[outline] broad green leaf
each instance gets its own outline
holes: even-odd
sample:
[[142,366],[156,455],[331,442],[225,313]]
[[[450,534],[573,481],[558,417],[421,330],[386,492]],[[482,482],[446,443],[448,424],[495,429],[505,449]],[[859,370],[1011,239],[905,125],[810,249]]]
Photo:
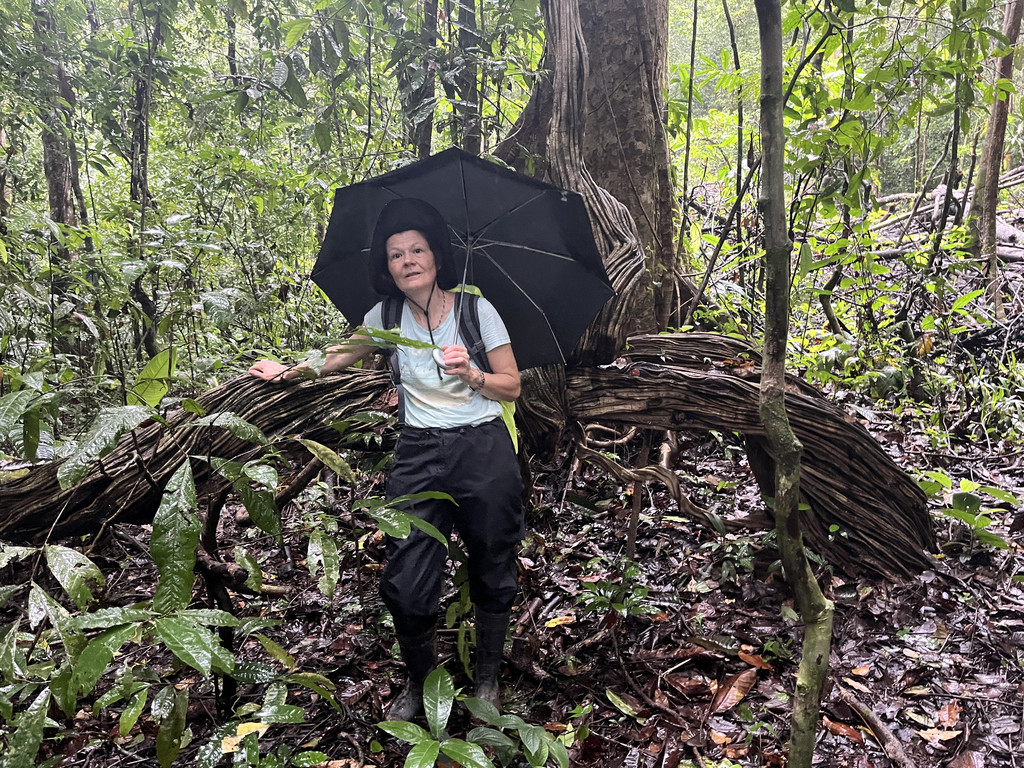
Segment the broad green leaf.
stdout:
[[0,609],[18,592],[25,586],[21,584],[12,584],[10,585],[0,586]]
[[433,768],[436,764],[440,749],[440,744],[434,740],[430,740],[414,745],[408,754],[405,762],[403,768]]
[[313,455],[336,473],[341,478],[353,485],[357,482],[352,470],[348,463],[343,459],[332,449],[318,442],[308,439],[300,439],[299,442],[309,450]]
[[225,753],[224,748],[224,742],[235,733],[237,722],[230,722],[219,727],[213,734],[208,741],[199,748],[196,755],[194,764],[195,768],[216,768]]
[[311,768],[320,764],[327,763],[330,759],[329,755],[322,752],[314,751],[306,751],[294,754],[291,758],[291,765],[301,768]]
[[269,445],[268,439],[259,428],[235,414],[228,412],[218,412],[209,414],[190,423],[186,426],[206,426],[223,428],[239,439],[265,446]]
[[0,633],[0,675],[4,681],[11,682],[21,676],[23,666],[19,658],[17,650],[17,637],[18,621],[14,621],[4,632]]
[[301,706],[282,704],[263,706],[254,716],[263,722],[274,723],[301,723],[305,721],[305,711]]
[[281,536],[281,518],[276,506],[273,493],[253,488],[246,482],[239,482],[235,487],[254,524],[261,530],[277,538]]
[[176,356],[173,349],[168,348],[160,352],[148,362],[144,369],[138,375],[134,384],[128,391],[127,399],[128,405],[147,405],[155,408],[166,394],[169,388],[167,381],[174,376],[176,369]]
[[506,749],[516,748],[516,744],[509,736],[493,728],[487,727],[475,727],[467,735],[467,740],[476,744]]
[[297,45],[308,28],[311,22],[311,18],[301,18],[282,23],[280,26],[281,31],[285,33],[285,43],[286,47],[291,48]]
[[90,693],[113,659],[115,654],[134,633],[136,629],[132,624],[106,630],[91,640],[80,655],[74,667],[72,683],[75,691],[86,695]]
[[287,93],[295,105],[301,109],[305,109],[308,103],[308,99],[304,90],[293,70],[289,68],[286,80],[284,86]]
[[420,726],[410,722],[400,721],[385,721],[377,724],[380,728],[395,737],[407,743],[416,744],[433,740],[430,734]]
[[160,639],[177,658],[200,672],[205,676],[209,676],[213,661],[214,647],[220,643],[212,632],[182,619],[172,617],[159,619],[155,623],[156,634]]
[[531,765],[543,765],[547,762],[549,737],[541,726],[525,725],[517,730]]
[[155,614],[148,609],[125,607],[114,607],[101,609],[75,617],[72,621],[74,628],[81,629],[107,628],[132,623],[138,623],[152,619]]
[[262,589],[262,572],[258,562],[245,548],[239,545],[234,549],[234,555],[236,563],[247,571],[248,575],[244,584],[258,594]]
[[134,429],[154,414],[150,408],[139,406],[125,406],[113,408],[106,408],[100,411],[87,433],[75,450],[58,468],[57,475],[61,489],[66,489],[80,481],[87,473],[91,464],[111,451],[124,434]]
[[280,645],[265,635],[257,633],[255,636],[269,655],[290,671],[295,669],[297,665],[294,658]]
[[315,529],[310,537],[307,554],[307,566],[312,577],[317,577],[317,570],[322,568],[322,574],[318,581],[318,586],[321,592],[329,599],[333,598],[337,584],[340,579],[340,561],[336,543],[333,538],[320,529]]
[[474,717],[490,725],[496,725],[501,716],[497,709],[490,703],[478,698],[466,698],[464,703]]
[[6,567],[10,563],[23,559],[38,551],[36,547],[28,547],[0,544],[0,568]]
[[341,714],[344,710],[333,695],[336,688],[335,684],[327,678],[316,673],[294,673],[286,676],[285,680],[289,683],[293,683],[301,685],[317,693],[333,708]]
[[151,539],[151,552],[159,572],[159,580],[153,602],[154,611],[163,614],[172,613],[187,607],[191,600],[195,574],[196,552],[202,525],[196,510],[196,494],[190,462],[186,459],[167,484],[159,507],[154,518]]
[[9,741],[7,750],[0,758],[0,768],[22,768],[35,765],[37,756],[42,739],[50,697],[50,690],[44,688],[24,712],[18,714],[13,723],[14,729]]
[[177,613],[176,617],[198,624],[217,627],[239,627],[240,621],[229,612],[217,609],[185,609]]
[[277,672],[270,665],[258,662],[243,662],[236,664],[234,674],[235,679],[239,682],[251,684],[263,684],[268,683],[277,677]]
[[182,744],[182,736],[185,730],[188,705],[188,691],[186,689],[173,697],[173,705],[170,712],[160,720],[156,741],[157,757],[161,768],[170,768],[180,752]]
[[279,484],[279,477],[276,469],[266,464],[258,462],[252,462],[244,465],[242,469],[242,473],[251,480],[262,485],[269,490],[276,490]]
[[45,549],[46,560],[51,572],[81,611],[85,609],[93,598],[92,586],[103,587],[106,582],[101,570],[84,555],[70,548],[49,544]]
[[[66,653],[72,658],[77,658],[87,643],[86,639],[78,630],[68,610],[55,600],[33,581],[29,597],[29,616],[30,624],[33,628],[38,627],[41,621],[45,618],[56,633],[64,647]],[[54,645],[53,638],[49,644]]]
[[133,695],[119,718],[119,732],[122,737],[126,737],[135,725],[145,708],[148,695],[148,687],[146,687]]
[[556,739],[551,739],[548,743],[550,752],[555,758],[560,768],[570,768],[569,756],[565,745],[560,741]]
[[437,667],[429,674],[424,683],[423,694],[423,701],[426,718],[432,734],[437,739],[443,731],[449,719],[455,695],[455,691],[450,674],[442,667]]
[[985,289],[977,289],[979,290],[972,291],[962,296],[956,300],[950,309],[950,312],[957,312],[961,310],[974,300],[985,293]]
[[494,768],[493,764],[478,744],[472,743],[459,739],[448,739],[440,743],[440,751],[466,768]]
[[0,397],[0,435],[5,435],[12,431],[19,423],[24,415],[28,410],[33,400],[39,396],[37,392],[28,389],[24,389]]

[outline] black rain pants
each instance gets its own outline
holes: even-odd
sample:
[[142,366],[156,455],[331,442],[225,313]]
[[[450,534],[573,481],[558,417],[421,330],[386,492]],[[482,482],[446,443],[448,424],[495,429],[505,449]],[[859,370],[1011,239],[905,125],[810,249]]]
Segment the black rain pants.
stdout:
[[[430,523],[448,538],[454,528],[459,533],[467,553],[471,599],[478,608],[496,614],[508,611],[514,603],[518,583],[517,548],[525,533],[522,499],[523,484],[508,428],[500,418],[475,427],[424,429],[404,427],[398,441],[394,462],[387,485],[387,498],[427,491],[447,492],[457,502],[430,499],[413,501],[404,510]],[[402,539],[389,538],[386,547],[387,563],[380,582],[381,597],[392,614],[398,635],[414,636],[435,626],[448,553],[441,543],[414,527],[409,537]]]

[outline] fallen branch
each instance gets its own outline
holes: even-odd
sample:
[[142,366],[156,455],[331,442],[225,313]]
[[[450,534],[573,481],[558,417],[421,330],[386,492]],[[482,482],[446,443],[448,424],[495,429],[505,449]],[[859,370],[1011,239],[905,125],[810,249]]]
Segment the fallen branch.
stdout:
[[841,700],[855,712],[868,727],[888,758],[900,768],[918,768],[906,753],[901,743],[879,717],[847,690],[837,684],[836,689]]

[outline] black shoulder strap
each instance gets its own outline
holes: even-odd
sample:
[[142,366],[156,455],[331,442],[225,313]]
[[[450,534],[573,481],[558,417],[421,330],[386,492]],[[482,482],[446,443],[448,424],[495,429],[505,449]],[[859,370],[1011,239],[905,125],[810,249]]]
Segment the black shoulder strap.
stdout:
[[461,311],[459,332],[464,342],[471,360],[478,368],[486,373],[492,372],[487,356],[480,328],[478,305],[479,295],[472,293],[464,293],[461,298],[464,302]]

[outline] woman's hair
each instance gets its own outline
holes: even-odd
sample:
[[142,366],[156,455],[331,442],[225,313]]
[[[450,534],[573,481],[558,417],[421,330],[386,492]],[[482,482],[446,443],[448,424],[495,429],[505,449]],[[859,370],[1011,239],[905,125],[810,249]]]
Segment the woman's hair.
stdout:
[[400,198],[388,202],[380,212],[374,230],[371,242],[369,265],[372,286],[378,294],[400,296],[401,292],[389,273],[386,244],[389,237],[397,233],[414,230],[422,234],[433,253],[437,273],[436,282],[441,289],[452,289],[459,281],[453,260],[447,223],[441,214],[430,204],[417,198]]

